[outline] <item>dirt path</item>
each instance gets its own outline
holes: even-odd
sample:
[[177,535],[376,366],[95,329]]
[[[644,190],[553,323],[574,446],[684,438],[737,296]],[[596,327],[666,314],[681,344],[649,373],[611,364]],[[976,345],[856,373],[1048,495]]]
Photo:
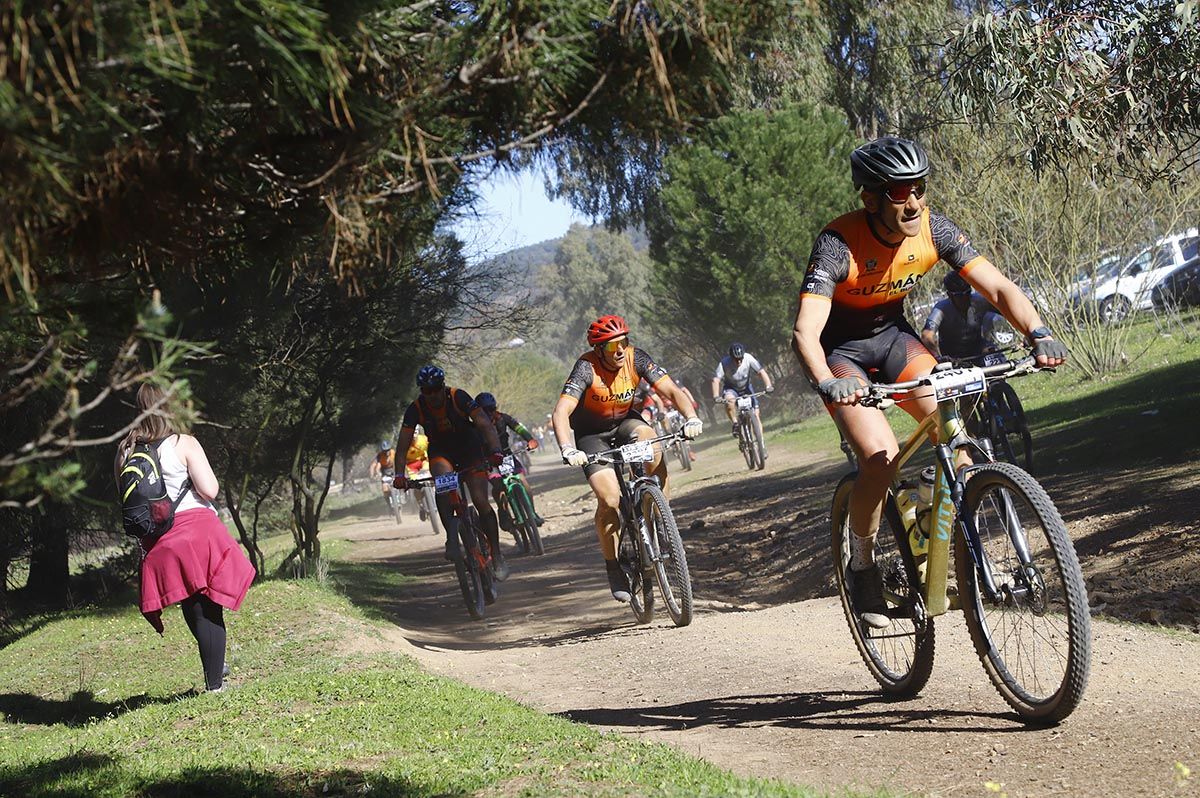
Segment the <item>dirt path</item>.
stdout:
[[[884,787],[932,795],[999,795],[985,783],[1000,783],[1008,796],[1080,795],[1151,796],[1200,794],[1200,772],[1185,779],[1175,763],[1200,771],[1200,636],[1095,619],[1091,678],[1084,704],[1066,723],[1055,729],[1031,731],[1019,724],[985,678],[959,613],[939,620],[937,663],[931,685],[916,700],[885,701],[857,657],[829,579],[826,544],[828,494],[841,468],[835,461],[776,450],[763,475],[746,474],[731,443],[708,441],[694,472],[677,480],[673,502],[689,547],[699,614],[689,628],[676,629],[664,620],[642,628],[608,594],[592,529],[590,493],[574,471],[535,459],[534,485],[546,523],[547,556],[511,559],[513,574],[484,622],[470,622],[437,540],[417,524],[398,528],[379,519],[342,520],[326,534],[351,540],[352,559],[387,563],[413,579],[390,597],[348,584],[352,597],[396,623],[420,660],[433,670],[575,720],[660,740],[743,774],[774,777],[827,789]],[[1199,587],[1194,551],[1175,544],[1198,535],[1194,483],[1176,514],[1120,529],[1131,509],[1074,519],[1070,502],[1063,503],[1092,587],[1131,616],[1151,609],[1190,628],[1195,613],[1177,605]],[[1102,580],[1131,570],[1139,576],[1129,593]]]

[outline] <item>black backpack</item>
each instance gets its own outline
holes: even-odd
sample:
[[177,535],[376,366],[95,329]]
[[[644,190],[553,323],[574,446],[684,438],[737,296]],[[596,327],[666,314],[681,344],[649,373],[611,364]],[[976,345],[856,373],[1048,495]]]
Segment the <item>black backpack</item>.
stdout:
[[155,541],[171,528],[176,508],[191,487],[191,478],[185,479],[179,495],[173,501],[167,494],[157,450],[160,441],[138,443],[123,464],[118,480],[118,488],[122,507],[123,523],[125,533],[138,539],[144,547]]

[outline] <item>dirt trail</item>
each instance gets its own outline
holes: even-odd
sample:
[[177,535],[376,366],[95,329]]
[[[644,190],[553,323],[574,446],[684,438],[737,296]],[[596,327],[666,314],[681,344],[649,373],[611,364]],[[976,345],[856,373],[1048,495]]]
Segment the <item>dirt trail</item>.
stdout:
[[[677,629],[664,619],[642,628],[608,594],[592,529],[590,493],[575,471],[535,459],[533,482],[546,523],[547,555],[541,558],[511,557],[513,573],[484,622],[470,622],[437,539],[416,523],[398,528],[379,519],[341,521],[326,534],[350,540],[352,559],[388,563],[413,579],[392,596],[346,586],[354,599],[395,622],[428,668],[575,720],[659,740],[743,774],[778,778],[836,791],[841,787],[886,788],[932,795],[998,795],[984,783],[999,783],[1008,796],[1149,796],[1200,795],[1200,637],[1183,630],[1168,632],[1095,618],[1091,679],[1083,706],[1058,729],[1027,730],[993,690],[975,656],[960,614],[939,618],[935,675],[921,697],[902,701],[884,700],[859,660],[829,580],[826,530],[828,496],[841,468],[835,461],[776,450],[763,475],[744,472],[733,444],[723,440],[703,446],[695,471],[676,480],[673,503],[689,548],[699,612],[690,628]],[[1138,541],[1147,527],[1121,535],[1119,522],[1070,521],[1091,584],[1136,558],[1121,541]],[[1181,574],[1172,590],[1194,596],[1199,580],[1189,556],[1163,566]],[[1182,537],[1198,534],[1195,512],[1185,507],[1163,523]],[[1162,591],[1148,590],[1147,600],[1126,610],[1142,613]],[[1176,762],[1195,771],[1186,780]]]

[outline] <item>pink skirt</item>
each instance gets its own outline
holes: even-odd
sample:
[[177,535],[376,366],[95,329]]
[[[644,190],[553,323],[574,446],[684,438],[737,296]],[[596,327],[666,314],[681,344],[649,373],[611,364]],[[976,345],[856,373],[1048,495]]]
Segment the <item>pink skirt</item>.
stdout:
[[201,593],[219,605],[231,610],[238,610],[256,574],[255,569],[215,513],[207,508],[195,508],[176,514],[172,528],[151,546],[141,565],[140,609],[149,623],[162,633],[161,610],[194,594]]

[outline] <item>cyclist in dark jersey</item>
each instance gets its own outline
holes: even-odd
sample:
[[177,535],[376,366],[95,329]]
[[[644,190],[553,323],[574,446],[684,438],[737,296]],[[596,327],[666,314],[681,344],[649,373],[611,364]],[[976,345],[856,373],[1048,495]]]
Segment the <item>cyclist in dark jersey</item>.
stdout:
[[[850,170],[864,208],[835,219],[816,237],[804,277],[792,344],[809,378],[858,458],[859,468],[848,511],[852,530],[849,588],[865,623],[880,628],[888,625],[879,569],[874,562],[874,542],[884,498],[893,475],[899,444],[881,410],[858,405],[873,369],[885,383],[925,376],[936,363],[902,315],[903,299],[940,260],[944,260],[1012,323],[1035,342],[1035,355],[1040,366],[1056,366],[1066,361],[1066,347],[1054,339],[1028,298],[986,258],[980,255],[953,221],[926,208],[925,197],[929,164],[924,150],[913,141],[886,136],[853,151]],[[905,410],[920,420],[937,409],[932,395],[902,403]]]
[[936,303],[929,315],[921,332],[922,343],[936,358],[962,359],[979,357],[994,343],[987,337],[987,332],[1003,321],[989,302],[979,294],[972,291],[971,287],[962,276],[952,271],[942,282],[948,297]]
[[[489,392],[483,392],[476,397],[476,402],[490,418],[496,431],[501,450],[507,452],[510,448],[510,439],[509,430],[514,431],[524,439],[530,452],[536,450],[540,444],[534,434],[512,415],[499,411],[497,398]],[[500,509],[500,526],[510,531],[516,539],[518,533],[512,523],[512,519],[506,507],[500,505],[499,499],[504,490],[501,482],[498,480],[493,483],[493,496],[497,501],[497,505]],[[520,478],[532,505],[533,493],[527,479],[525,466],[518,457],[513,457],[513,463],[515,468],[514,472]],[[534,510],[534,517],[538,526],[544,525],[544,519]]]
[[[593,349],[580,356],[567,379],[553,413],[553,429],[565,463],[582,467],[598,502],[595,517],[595,524],[613,598],[622,602],[630,601],[629,583],[617,562],[616,537],[619,532],[619,486],[613,467],[587,463],[587,455],[631,442],[656,437],[653,428],[643,419],[634,403],[638,387],[644,381],[665,397],[670,398],[686,417],[682,433],[691,440],[701,433],[702,425],[690,403],[668,375],[647,353],[628,342],[629,328],[622,317],[607,315],[590,324],[586,339]],[[665,492],[668,488],[666,464],[661,452],[657,452],[650,471],[657,476]]]
[[[405,411],[397,443],[397,450],[407,452],[418,424],[423,427],[429,442],[428,456],[430,473],[435,476],[463,470],[469,472],[462,476],[493,550],[497,577],[503,580],[509,573],[499,546],[499,530],[497,518],[489,502],[490,488],[487,478],[486,462],[498,463],[502,460],[500,443],[493,423],[468,392],[446,386],[444,370],[428,364],[420,369],[416,380],[421,394]],[[435,501],[447,535],[445,555],[447,560],[456,560],[462,557],[455,530],[449,498],[439,493]],[[403,470],[395,477],[394,486],[404,490],[407,486],[407,477]]]

